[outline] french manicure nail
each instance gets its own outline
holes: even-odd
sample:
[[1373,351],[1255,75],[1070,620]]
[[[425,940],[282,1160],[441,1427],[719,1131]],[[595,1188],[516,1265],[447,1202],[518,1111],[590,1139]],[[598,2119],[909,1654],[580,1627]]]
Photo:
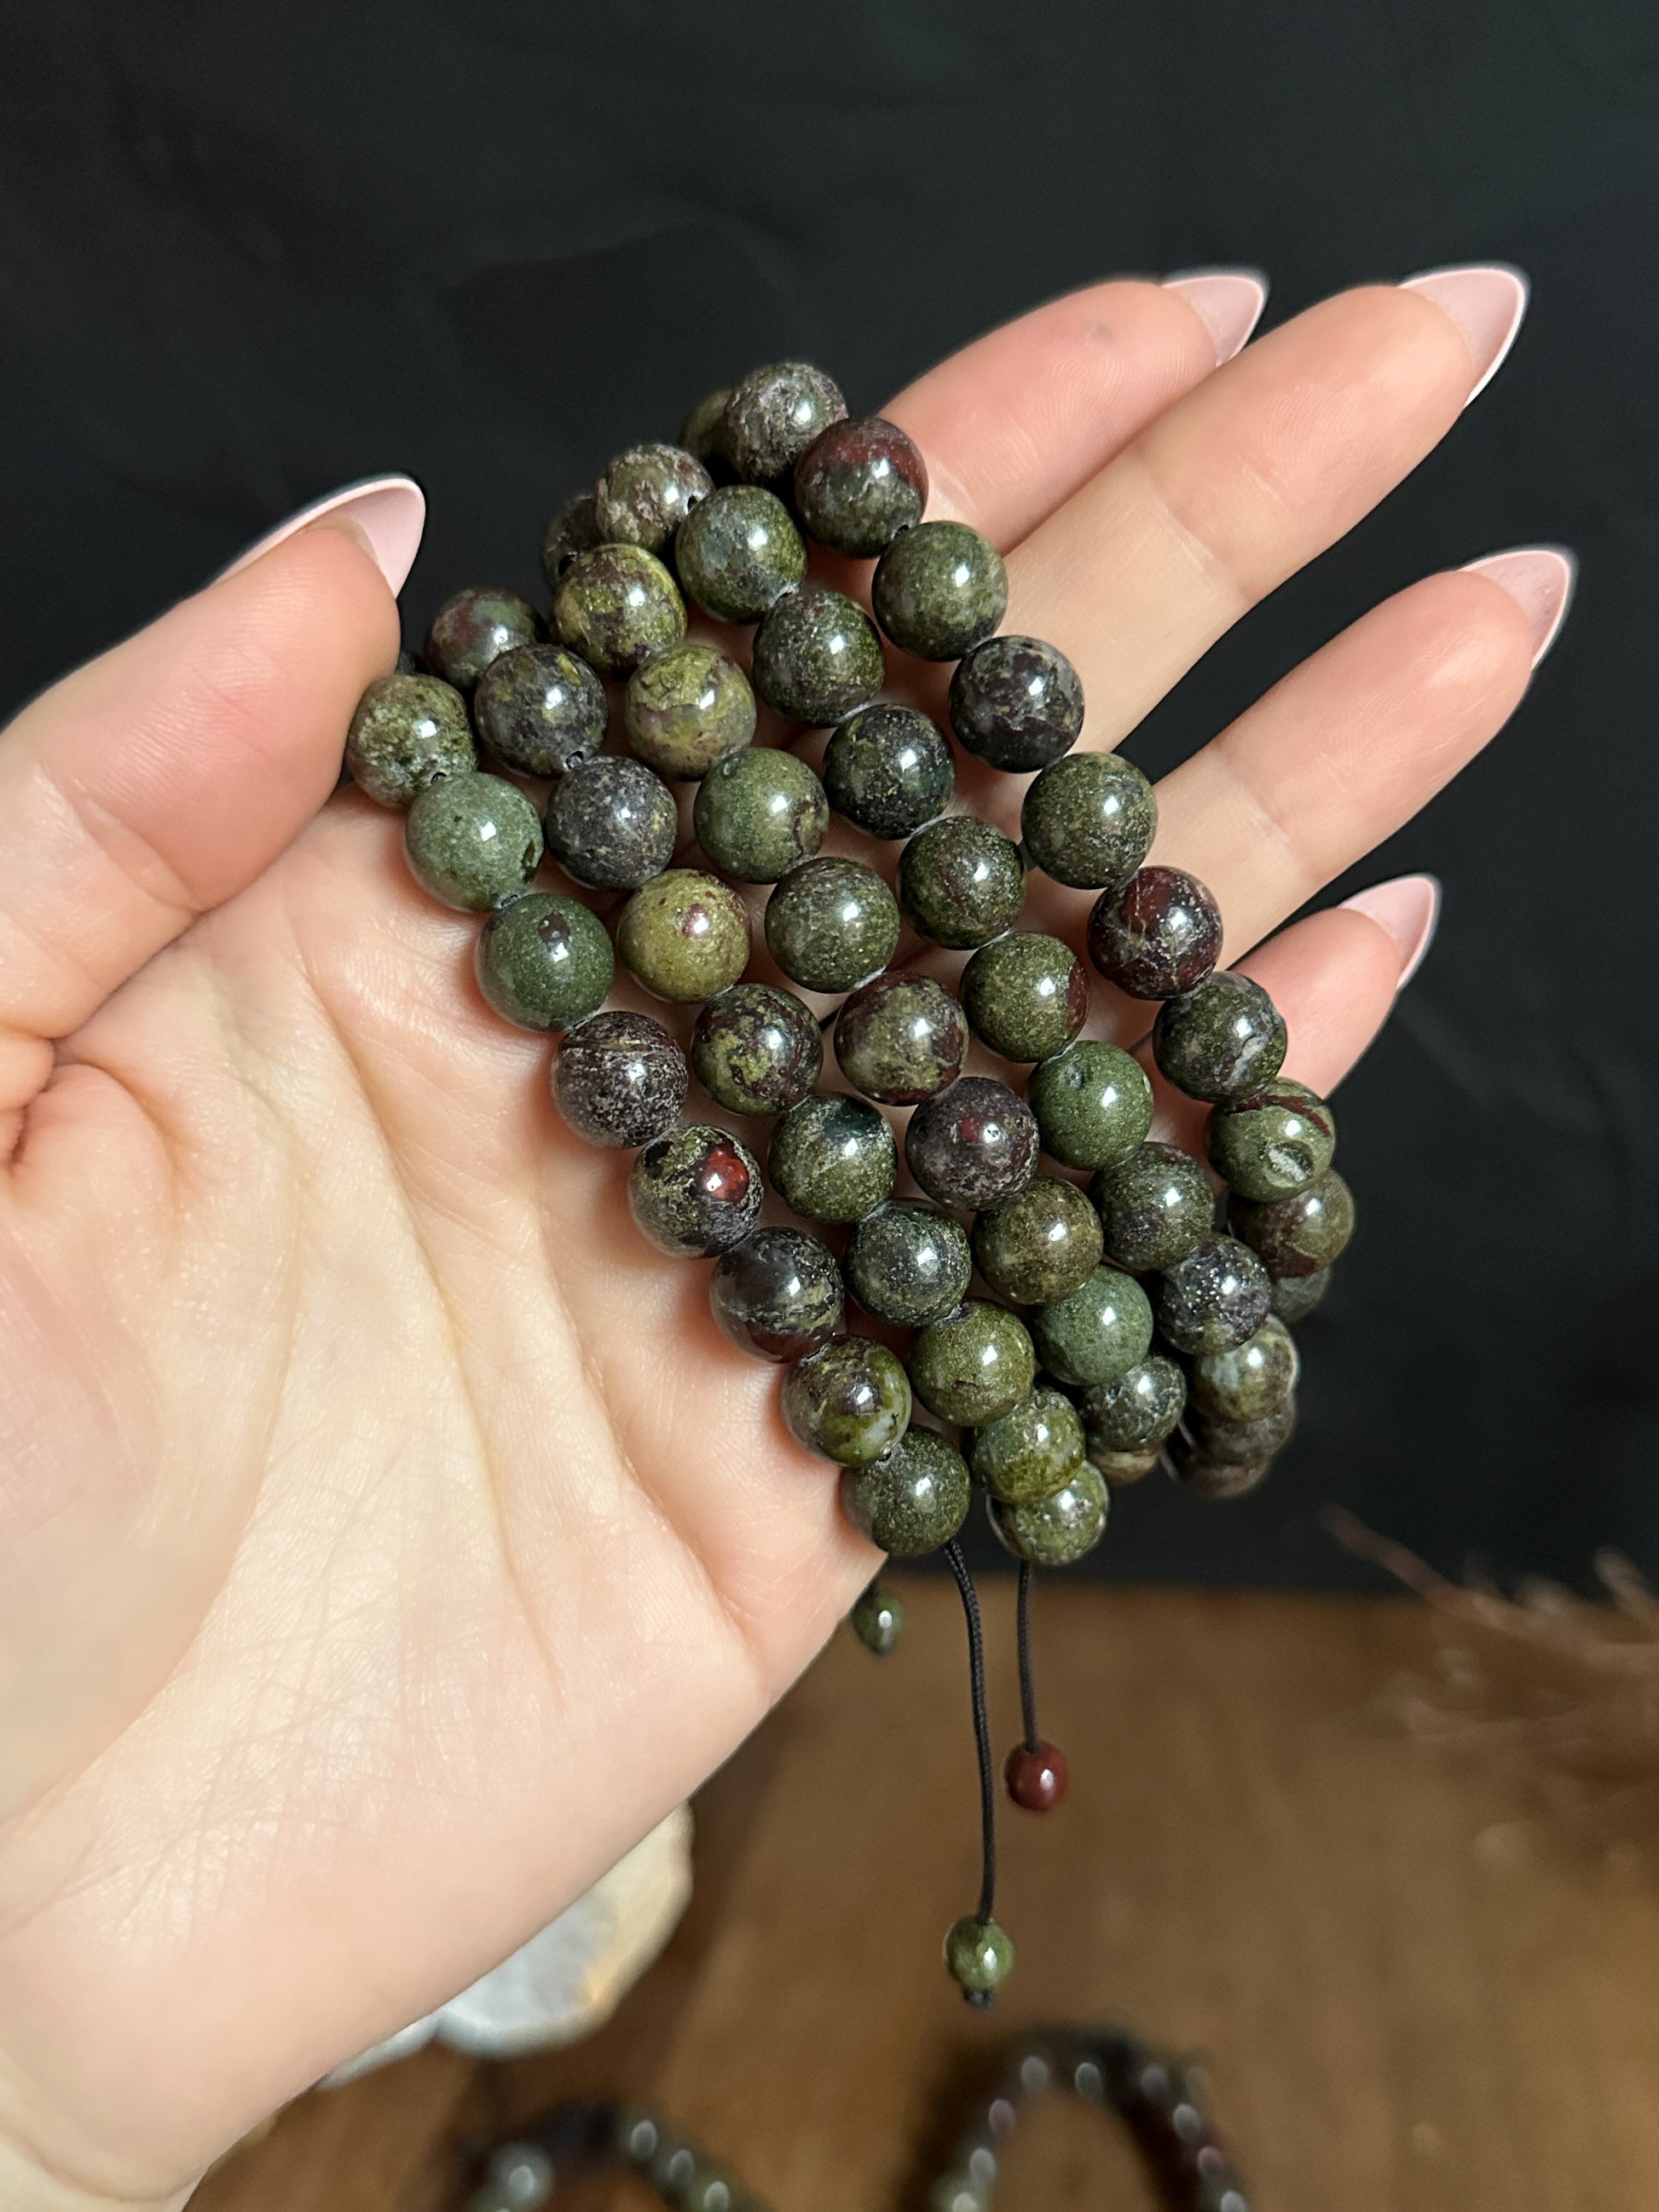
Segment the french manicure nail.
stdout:
[[1395,940],[1402,961],[1395,990],[1401,990],[1419,969],[1436,934],[1441,906],[1442,889],[1439,879],[1430,873],[1419,873],[1390,879],[1360,891],[1340,902],[1343,908],[1362,913],[1382,928]]
[[1524,318],[1529,297],[1528,282],[1519,270],[1505,264],[1464,265],[1429,270],[1403,280],[1401,289],[1410,289],[1432,301],[1459,326],[1474,362],[1474,377],[1465,406],[1483,391],[1506,357]]
[[302,531],[324,521],[345,520],[356,526],[394,595],[400,591],[413,564],[423,533],[426,504],[421,488],[408,476],[391,475],[358,481],[312,502],[264,536],[222,572],[217,582],[233,576]]
[[1263,273],[1252,268],[1191,270],[1164,278],[1163,287],[1178,294],[1193,307],[1209,330],[1215,347],[1217,366],[1224,365],[1242,350],[1260,319],[1268,296],[1268,281]]
[[1575,556],[1565,547],[1542,544],[1504,550],[1465,564],[1466,571],[1489,577],[1515,599],[1527,617],[1534,642],[1530,665],[1534,669],[1553,647],[1566,616],[1575,589],[1577,566]]

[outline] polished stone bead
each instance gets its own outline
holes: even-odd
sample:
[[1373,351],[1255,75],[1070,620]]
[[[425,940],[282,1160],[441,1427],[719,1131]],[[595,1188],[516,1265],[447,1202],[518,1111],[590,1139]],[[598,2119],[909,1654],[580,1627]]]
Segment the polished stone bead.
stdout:
[[974,1226],[971,1248],[981,1274],[998,1294],[1021,1304],[1048,1305],[1071,1294],[1085,1284],[1101,1262],[1103,1243],[1100,1218],[1082,1189],[1066,1179],[1039,1174],[1021,1191],[980,1213]]
[[793,1228],[757,1227],[720,1260],[710,1277],[709,1298],[714,1319],[725,1335],[740,1350],[771,1361],[793,1362],[827,1343],[841,1328],[844,1301],[840,1272],[833,1255],[818,1240]]
[[1241,1345],[1255,1334],[1268,1316],[1270,1286],[1267,1271],[1249,1249],[1231,1237],[1207,1237],[1164,1273],[1158,1293],[1157,1316],[1160,1333],[1178,1352],[1192,1356],[1220,1352]]
[[1329,1266],[1346,1249],[1354,1228],[1355,1212],[1352,1194],[1341,1176],[1333,1170],[1289,1198],[1261,1203],[1234,1199],[1230,1209],[1230,1225],[1260,1256],[1274,1279],[1311,1274]]
[[897,945],[901,925],[896,902],[883,878],[859,863],[838,858],[818,858],[795,868],[777,884],[767,904],[764,925],[768,947],[782,972],[805,988],[828,993],[848,992],[884,969]]
[[778,602],[762,621],[750,649],[754,690],[768,705],[796,723],[830,726],[867,702],[884,681],[884,661],[879,636],[862,610],[843,594],[823,586],[805,586]]
[[885,840],[907,837],[942,814],[955,792],[954,767],[948,742],[931,719],[914,708],[878,701],[855,711],[835,729],[825,751],[821,773],[830,805],[847,820],[872,836]]
[[956,1536],[966,1518],[971,1498],[969,1473],[960,1452],[934,1431],[912,1427],[873,1464],[845,1471],[842,1482],[842,1507],[851,1525],[891,1557],[915,1557],[934,1550]]
[[1189,992],[1161,1006],[1152,1032],[1153,1056],[1165,1079],[1190,1097],[1218,1103],[1246,1097],[1277,1076],[1288,1042],[1285,1024],[1266,991],[1251,979],[1231,971],[1216,971]]
[[901,905],[918,933],[948,949],[975,949],[1008,931],[1018,919],[1026,894],[1024,868],[1017,846],[998,830],[974,817],[957,814],[936,820],[911,836],[900,858],[896,887]]
[[1023,1742],[1016,1744],[1007,1755],[1003,1770],[1005,1787],[1011,1800],[1024,1809],[1046,1813],[1063,1800],[1069,1784],[1069,1765],[1060,1748],[1042,1741],[1031,1747]]
[[551,518],[544,534],[540,557],[543,574],[550,595],[554,592],[563,573],[578,554],[592,550],[602,542],[598,525],[594,492],[590,489],[573,495]]
[[1091,1194],[1101,1213],[1107,1255],[1121,1267],[1137,1271],[1169,1268],[1212,1232],[1216,1200],[1200,1163],[1180,1148],[1149,1141],[1099,1171],[1091,1185]]
[[740,978],[748,962],[750,938],[747,912],[738,894],[718,878],[696,870],[672,869],[660,874],[635,892],[623,909],[616,927],[617,949],[628,969],[653,996],[685,1003],[710,998]]
[[1083,688],[1073,663],[1054,646],[1027,635],[987,636],[964,656],[953,676],[950,693],[950,714],[953,729],[964,749],[998,769],[1020,773],[1042,769],[1068,752],[1080,733],[1084,718]]
[[539,2144],[521,2140],[503,2143],[490,2156],[488,2169],[488,2183],[501,2191],[511,2212],[537,2212],[553,2196],[554,2173],[551,2158]]
[[829,425],[847,416],[846,403],[838,387],[826,374],[805,362],[787,362],[759,367],[744,376],[731,392],[721,425],[721,447],[741,478],[749,483],[765,483],[783,477]]
[[1291,1325],[1310,1315],[1323,1299],[1329,1288],[1331,1272],[1328,1267],[1304,1276],[1276,1278],[1271,1297],[1271,1309],[1273,1314]]
[[529,776],[556,777],[599,752],[606,733],[607,702],[602,681],[580,657],[559,645],[543,644],[514,648],[497,656],[483,672],[475,691],[473,711],[481,740],[507,766]]
[[891,1654],[902,1635],[907,1613],[902,1602],[878,1580],[871,1582],[855,1602],[848,1616],[849,1624],[860,1642],[872,1653],[884,1657]]
[[678,835],[678,809],[666,786],[642,762],[605,754],[574,768],[556,784],[549,798],[545,819],[547,849],[568,874],[580,883],[599,888],[635,890],[662,872],[672,858]]
[[988,1510],[993,1528],[1008,1550],[1018,1558],[1039,1566],[1059,1567],[1075,1563],[1096,1547],[1104,1533],[1109,1512],[1109,1492],[1098,1470],[1086,1458],[1080,1461],[1064,1486],[1044,1498],[1026,1504],[1006,1504],[991,1499]]
[[1060,1052],[1078,1035],[1089,1012],[1090,987],[1086,969],[1061,940],[1039,933],[1012,932],[981,947],[969,961],[961,980],[962,1002],[972,1032],[989,1049],[1012,1061],[1037,1061]]
[[1083,752],[1054,763],[1036,777],[1026,792],[1021,816],[1022,838],[1029,861],[1060,883],[1079,889],[1119,889],[1127,884],[1144,863],[1157,827],[1157,802],[1151,785],[1137,767],[1116,754]]
[[748,678],[737,663],[707,643],[686,640],[653,657],[630,677],[624,696],[623,720],[634,751],[661,775],[674,781],[697,781],[721,761],[749,747],[756,729],[757,707]]
[[802,582],[808,565],[805,544],[787,507],[775,495],[756,485],[723,485],[701,502],[678,531],[674,545],[675,568],[685,592],[704,612],[720,622],[756,623]]
[[895,645],[925,659],[957,659],[997,629],[1007,607],[1007,576],[1000,554],[980,532],[956,521],[922,523],[896,538],[883,554],[872,580],[872,602],[877,622]]
[[905,1156],[911,1174],[924,1190],[941,1205],[977,1212],[1012,1195],[1028,1183],[1036,1166],[1039,1146],[1036,1121],[1026,1103],[1006,1085],[990,1078],[967,1076],[915,1109],[905,1133]]
[[712,1257],[728,1250],[748,1236],[757,1219],[765,1196],[759,1164],[744,1146],[726,1131],[708,1125],[688,1124],[651,1143],[641,1152],[630,1172],[628,1188],[629,1206],[640,1231],[659,1249],[677,1256]]
[[1006,1414],[975,1431],[969,1448],[969,1464],[974,1476],[993,1498],[1009,1504],[1033,1504],[1052,1494],[1071,1480],[1084,1455],[1083,1420],[1068,1398],[1052,1387],[1038,1384]]
[[372,682],[357,704],[348,731],[343,763],[354,782],[379,804],[405,811],[422,791],[441,777],[470,772],[477,767],[476,752],[465,699],[453,686],[432,676],[396,672]]
[[1139,1449],[1117,1450],[1091,1432],[1086,1442],[1085,1456],[1110,1489],[1126,1487],[1142,1478],[1158,1466],[1164,1452],[1161,1443]]
[[983,1426],[1001,1418],[1032,1389],[1036,1364],[1030,1337],[1022,1322],[1004,1307],[970,1299],[957,1311],[922,1328],[911,1349],[908,1370],[918,1397],[939,1419],[963,1426]]
[[850,1096],[835,1095],[805,1098],[783,1115],[772,1136],[768,1168],[779,1197],[797,1214],[817,1221],[855,1223],[888,1200],[897,1172],[896,1148],[890,1125],[874,1108]]
[[626,544],[603,544],[574,556],[558,581],[553,601],[554,624],[560,640],[604,674],[625,677],[653,655],[678,643],[685,633],[686,611],[675,580],[663,563],[641,547]]
[[694,830],[708,860],[724,873],[750,883],[774,883],[819,850],[829,825],[829,805],[817,776],[805,763],[782,748],[750,746],[715,763],[701,781],[694,806]]
[[1155,866],[1142,868],[1121,890],[1104,892],[1091,912],[1088,927],[1089,953],[1099,972],[1131,995],[1144,999],[1171,999],[1193,989],[1215,967],[1224,933],[1219,908],[1207,888],[1181,870]]
[[911,1415],[911,1389],[902,1364],[891,1351],[869,1339],[852,1335],[837,1338],[790,1368],[782,1388],[782,1413],[789,1431],[804,1446],[845,1466],[866,1466],[878,1459],[904,1435]]
[[706,465],[724,460],[723,418],[731,397],[730,387],[720,387],[708,393],[691,408],[682,425],[679,441],[682,447]]
[[1152,1084],[1138,1060],[1120,1048],[1102,1042],[1081,1039],[1034,1068],[1025,1095],[1036,1117],[1044,1150],[1066,1166],[1096,1170],[1131,1152],[1145,1139],[1153,1117]]
[[921,454],[908,434],[883,417],[845,418],[823,429],[794,464],[794,505],[807,531],[822,544],[846,556],[867,558],[879,556],[899,532],[921,521],[928,494],[927,472]]
[[738,981],[716,995],[700,1010],[690,1041],[690,1061],[698,1079],[714,1102],[731,1111],[750,1115],[775,1115],[784,1112],[810,1094],[822,1067],[822,1041],[817,1022],[800,999],[777,987]]
[[449,907],[484,912],[521,893],[535,874],[543,850],[542,830],[533,805],[516,786],[492,775],[473,772],[448,775],[428,786],[412,801],[406,817],[405,846],[410,872],[428,893]]
[[955,1311],[966,1295],[973,1270],[968,1235],[953,1218],[915,1201],[900,1200],[885,1203],[860,1220],[852,1232],[841,1262],[847,1284],[861,1307],[877,1319],[897,1327],[919,1328]]
[[1215,1461],[1238,1462],[1264,1461],[1274,1455],[1289,1442],[1297,1425],[1297,1404],[1293,1392],[1265,1411],[1248,1419],[1226,1419],[1194,1412],[1190,1405],[1181,1426],[1199,1452]]
[[595,518],[603,542],[635,544],[654,554],[661,554],[686,516],[714,488],[712,477],[697,456],[684,448],[656,441],[629,447],[612,459],[595,486]]
[[553,1066],[552,1085],[555,1103],[569,1126],[590,1142],[615,1149],[646,1145],[674,1126],[684,1103],[689,1080],[685,1059],[671,1035],[651,1018],[630,1010],[597,1014],[564,1036]]
[[604,1001],[611,982],[615,962],[610,939],[600,920],[574,900],[554,894],[530,893],[492,913],[477,939],[475,955],[476,974],[483,997],[505,1019],[529,1030],[564,1030],[593,1013]]
[[1261,1202],[1293,1195],[1322,1176],[1331,1165],[1335,1146],[1335,1121],[1330,1105],[1309,1089],[1281,1074],[1246,1097],[1216,1106],[1206,1129],[1206,1149],[1211,1163],[1238,1197]]
[[1182,1368],[1164,1356],[1152,1352],[1124,1374],[1102,1385],[1088,1386],[1079,1399],[1091,1438],[1115,1451],[1131,1453],[1158,1447],[1174,1431],[1185,1408],[1186,1384]]
[[1165,1457],[1172,1478],[1180,1487],[1207,1500],[1224,1502],[1243,1497],[1257,1487],[1268,1472],[1271,1462],[1267,1457],[1240,1462],[1216,1457],[1179,1431],[1170,1441]]
[[486,587],[468,587],[453,594],[442,604],[434,616],[424,642],[423,655],[429,670],[464,693],[470,694],[488,665],[504,652],[542,641],[547,634],[540,616],[529,603],[511,591]]
[[940,1092],[957,1079],[967,1043],[967,1029],[958,1004],[939,983],[926,976],[889,972],[865,985],[843,1001],[835,1027],[835,1050],[842,1073],[858,1091],[882,1104],[914,1105]]
[[956,1922],[947,1933],[945,1943],[945,1963],[951,1978],[970,1996],[986,1996],[994,1991],[1012,1973],[1015,1951],[1011,1939],[997,1922],[969,1916]]
[[1188,1395],[1194,1408],[1212,1419],[1236,1423],[1253,1421],[1282,1405],[1293,1395],[1301,1365],[1295,1341],[1283,1321],[1270,1314],[1258,1329],[1242,1344],[1193,1359],[1188,1367]]
[[1099,1384],[1116,1378],[1142,1360],[1150,1350],[1153,1329],[1152,1309],[1146,1291],[1135,1279],[1114,1267],[1098,1267],[1079,1287],[1026,1317],[1042,1365],[1061,1382],[1072,1385]]

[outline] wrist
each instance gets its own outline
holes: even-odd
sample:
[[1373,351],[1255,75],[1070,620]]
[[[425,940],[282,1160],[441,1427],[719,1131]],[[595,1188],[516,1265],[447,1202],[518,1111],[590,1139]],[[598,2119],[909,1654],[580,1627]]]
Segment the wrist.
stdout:
[[179,2212],[191,2193],[191,2189],[153,2197],[116,2188],[106,2190],[54,2171],[16,2142],[0,2135],[0,2205],[7,2212]]

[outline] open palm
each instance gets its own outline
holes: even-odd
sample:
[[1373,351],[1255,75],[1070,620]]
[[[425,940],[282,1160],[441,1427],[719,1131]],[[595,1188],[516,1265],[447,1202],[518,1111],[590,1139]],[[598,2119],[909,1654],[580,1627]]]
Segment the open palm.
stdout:
[[[872,1565],[838,1516],[833,1473],[790,1443],[775,1415],[775,1373],[741,1359],[708,1320],[703,1271],[656,1255],[630,1231],[617,1157],[583,1147],[551,1109],[545,1043],[496,1021],[471,983],[472,923],[429,904],[404,868],[399,819],[333,786],[350,708],[397,650],[394,601],[360,538],[326,526],[296,536],[38,700],[0,740],[0,1110],[13,1152],[0,1187],[0,2175],[27,2205],[176,2199],[209,2156],[283,2095],[466,1983],[567,1902],[724,1758],[816,1651]],[[1012,628],[1054,639],[1079,665],[1091,705],[1085,744],[1115,744],[1246,607],[1358,520],[1451,424],[1520,309],[1491,276],[1486,325],[1408,289],[1372,288],[1325,302],[1218,369],[1212,332],[1178,289],[1115,283],[1045,308],[937,369],[891,408],[930,458],[935,512],[972,520],[1009,552]],[[1229,952],[1268,985],[1291,1024],[1291,1073],[1328,1089],[1362,1051],[1392,1001],[1403,949],[1365,913],[1338,909],[1268,937],[1317,887],[1397,827],[1494,732],[1517,699],[1565,595],[1558,556],[1530,554],[1425,580],[1340,636],[1164,783],[1157,853],[1211,882],[1229,919]],[[1042,923],[1077,936],[1087,897],[1048,889]],[[1130,1008],[1101,992],[1097,1029],[1136,1035]],[[981,811],[1018,802],[1008,780],[965,794]]]

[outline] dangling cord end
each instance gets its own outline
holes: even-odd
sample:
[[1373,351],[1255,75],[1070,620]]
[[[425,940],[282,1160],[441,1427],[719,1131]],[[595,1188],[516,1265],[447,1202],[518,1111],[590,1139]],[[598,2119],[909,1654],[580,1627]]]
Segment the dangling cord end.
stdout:
[[1009,1754],[1004,1767],[1005,1785],[1012,1799],[1026,1810],[1048,1811],[1065,1796],[1070,1771],[1064,1753],[1042,1739],[1037,1725],[1030,1634],[1030,1594],[1033,1569],[1030,1561],[1021,1560],[1018,1574],[1017,1618],[1017,1641],[1024,1739]]
[[980,1788],[981,1836],[981,1882],[976,1913],[955,1923],[945,1937],[945,1953],[947,1967],[970,2003],[981,2008],[989,2004],[994,1991],[1012,1969],[1014,1954],[1012,1942],[994,1917],[996,1879],[995,1791],[987,1704],[982,1626],[975,1585],[959,1544],[954,1540],[942,1547],[962,1598],[968,1641],[970,1691]]

